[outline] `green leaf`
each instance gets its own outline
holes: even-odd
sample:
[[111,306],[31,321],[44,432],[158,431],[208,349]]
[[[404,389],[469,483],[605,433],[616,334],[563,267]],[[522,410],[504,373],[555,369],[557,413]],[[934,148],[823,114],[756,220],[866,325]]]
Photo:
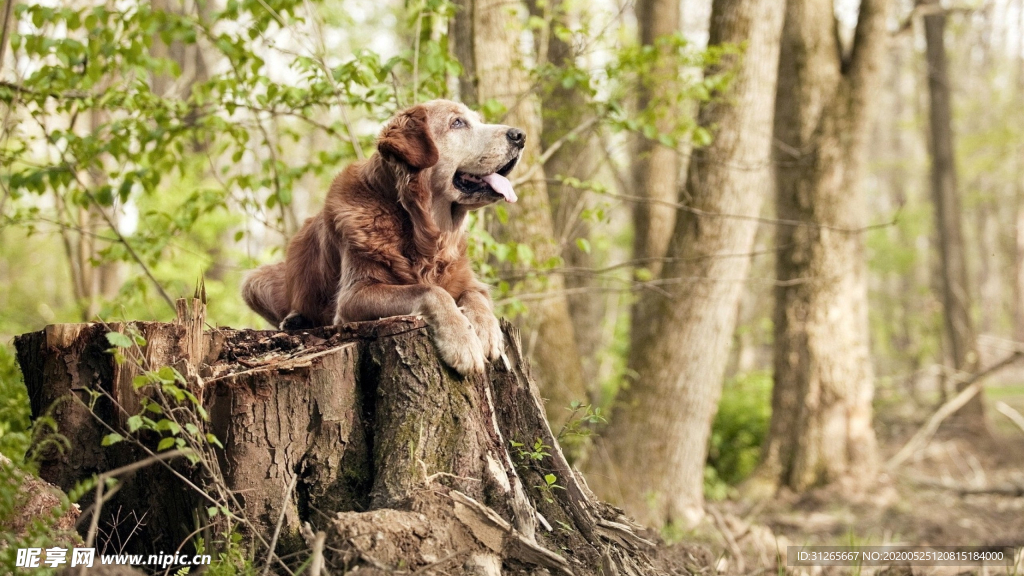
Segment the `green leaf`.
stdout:
[[111,345],[118,348],[128,348],[132,346],[132,340],[124,334],[117,332],[108,332],[105,337]]
[[214,445],[222,449],[224,448],[220,441],[215,435],[211,433],[207,433],[206,438],[209,443]]
[[175,445],[175,437],[166,437],[161,440],[158,445],[157,450],[162,451],[169,449]]
[[101,442],[101,446],[109,446],[115,444],[124,440],[123,436],[117,433],[111,433],[104,437]]
[[137,415],[133,415],[127,420],[127,424],[130,432],[134,432],[138,430],[142,426],[143,422],[141,416]]
[[546,474],[544,477],[545,481],[549,486],[555,484],[557,481],[557,476],[553,474]]

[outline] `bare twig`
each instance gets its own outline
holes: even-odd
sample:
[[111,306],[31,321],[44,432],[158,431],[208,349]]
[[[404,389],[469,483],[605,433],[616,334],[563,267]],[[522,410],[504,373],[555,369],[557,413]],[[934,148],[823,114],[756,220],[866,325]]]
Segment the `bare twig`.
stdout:
[[118,240],[125,248],[129,254],[139,265],[142,269],[144,273],[156,288],[164,301],[173,309],[175,309],[174,300],[171,298],[162,285],[155,277],[150,269],[119,230],[116,225],[100,204],[92,193],[79,179],[76,171],[72,170],[75,178],[83,187],[83,191],[94,205],[101,216],[116,236]]
[[1024,433],[1024,416],[1019,412],[1004,402],[1000,401],[995,403],[995,408],[1014,423]]
[[121,233],[113,219],[109,216],[87,186],[82,180],[76,167],[67,157],[64,150],[59,147],[46,127],[40,123],[48,142],[58,150],[62,162],[82,189],[84,193],[96,208],[105,222],[129,254],[139,265],[147,277],[154,285],[165,302],[174,310],[175,304],[161,284],[154,276],[149,268],[127,240]]
[[846,233],[859,233],[876,229],[891,227],[899,221],[900,213],[898,210],[896,214],[889,222],[878,223],[860,227],[848,227],[836,226],[810,221],[771,218],[740,214],[707,211],[677,202],[666,201],[639,196],[630,195],[594,190],[590,190],[591,192],[631,202],[656,204],[671,207],[700,216],[743,220],[776,225],[814,228]]
[[1009,483],[995,486],[970,486],[936,481],[932,479],[914,477],[909,479],[915,484],[925,487],[951,491],[956,492],[961,496],[987,494],[1015,497],[1019,497],[1024,496],[1024,486],[1018,486]]
[[419,63],[423,16],[423,7],[421,6],[418,10],[415,27],[415,37],[413,51],[413,70],[412,81],[413,93],[412,102],[416,103],[418,100],[419,72]]
[[944,420],[964,406],[977,394],[981,391],[984,378],[1020,360],[1024,355],[1024,351],[1018,350],[995,364],[975,374],[962,383],[966,386],[954,397],[940,407],[907,443],[886,464],[887,468],[892,469],[903,463],[913,454],[927,443]]
[[93,96],[88,93],[77,91],[70,91],[63,93],[50,92],[48,93],[40,92],[18,84],[6,81],[0,81],[0,87],[6,88],[20,94],[25,94],[33,96],[45,96],[56,99],[75,100],[84,100]]
[[576,137],[594,125],[601,119],[598,115],[583,122],[564,135],[549,146],[525,174],[521,175],[513,182],[513,186],[517,186],[529,182],[540,168],[545,165],[550,158],[568,141]]
[[326,533],[322,531],[316,533],[313,543],[309,573],[310,576],[319,576],[324,569],[324,550],[326,537]]
[[[283,496],[282,502],[281,511],[268,547],[268,556],[262,574],[264,576],[268,574],[270,567],[276,553],[275,550],[281,527],[283,523],[288,506],[288,502],[296,485],[298,476],[297,474],[293,474]],[[319,569],[315,572],[311,572],[311,574],[319,574]]]
[[745,562],[740,548],[733,534],[721,513],[712,506],[706,506],[705,508],[711,516],[717,528],[725,539],[731,554],[734,558],[736,563],[735,572],[739,574],[745,573]]
[[[115,494],[119,487],[105,493],[106,480],[126,474],[155,463],[181,456],[185,453],[179,449],[165,453],[152,455],[147,458],[119,468],[102,473],[96,476],[96,494],[92,509],[90,524],[85,543],[85,547],[91,547],[94,543],[98,528],[98,520],[103,504]],[[78,574],[84,574],[85,569],[84,565]]]

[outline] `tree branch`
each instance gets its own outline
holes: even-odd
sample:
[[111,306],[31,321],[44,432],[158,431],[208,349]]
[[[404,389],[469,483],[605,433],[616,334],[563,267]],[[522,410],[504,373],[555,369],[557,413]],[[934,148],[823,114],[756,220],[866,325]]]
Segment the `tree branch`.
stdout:
[[512,182],[514,187],[529,182],[536,172],[568,141],[576,137],[594,125],[600,120],[600,116],[594,116],[577,126],[572,130],[564,135],[549,146],[542,154],[534,165],[524,174]]
[[1024,350],[1018,350],[1002,360],[983,370],[976,373],[963,383],[965,387],[954,397],[940,407],[907,443],[886,464],[886,468],[893,469],[907,460],[910,456],[927,443],[937,430],[943,421],[965,405],[977,394],[981,391],[984,378],[1024,358]]

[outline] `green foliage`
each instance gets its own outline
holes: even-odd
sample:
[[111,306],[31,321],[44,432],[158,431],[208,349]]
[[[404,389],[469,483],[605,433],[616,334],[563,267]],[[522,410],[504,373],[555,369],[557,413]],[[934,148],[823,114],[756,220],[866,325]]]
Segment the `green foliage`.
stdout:
[[[193,464],[199,462],[202,454],[209,453],[212,446],[224,448],[215,435],[206,430],[209,416],[201,401],[189,388],[187,380],[178,370],[171,366],[151,367],[145,365],[141,348],[147,343],[133,324],[127,324],[123,332],[107,332],[106,339],[114,346],[107,351],[112,354],[118,364],[130,361],[138,366],[140,374],[133,379],[133,386],[140,394],[141,411],[126,419],[127,431],[141,442],[146,435],[158,438],[156,451],[161,452],[172,449],[182,450]],[[104,447],[126,440],[123,434],[112,431],[101,440]]]
[[[258,572],[254,565],[251,553],[242,544],[242,536],[238,532],[233,532],[227,536],[210,564],[202,573],[212,576],[255,576]],[[204,554],[209,553],[206,548],[206,544],[202,538],[197,538],[197,554]]]
[[[446,77],[461,70],[448,55],[446,36],[433,33],[453,12],[449,1],[429,0],[408,7],[422,37],[411,49],[390,57],[366,50],[352,50],[345,59],[332,58],[323,42],[312,47],[304,42],[322,35],[321,15],[334,16],[317,3],[289,1],[233,1],[222,10],[199,14],[157,10],[148,4],[45,6],[19,3],[10,50],[26,72],[15,82],[0,85],[0,102],[17,122],[5,122],[0,144],[1,227],[15,226],[30,236],[41,233],[60,237],[79,293],[92,282],[78,277],[89,267],[119,263],[141,271],[96,307],[88,301],[75,302],[86,319],[94,315],[168,318],[171,311],[156,303],[155,281],[172,293],[184,293],[188,281],[225,258],[233,245],[223,240],[230,235],[236,244],[247,239],[250,229],[242,216],[288,234],[298,225],[292,204],[298,187],[323,189],[342,164],[370,151],[378,122],[414,99],[446,95]],[[202,75],[181,69],[191,63],[161,56],[172,43],[185,55],[201,49],[206,66]],[[211,282],[211,301],[241,276],[232,270]],[[255,318],[236,306],[226,306],[224,319]],[[284,35],[300,38],[301,54],[273,38]],[[212,305],[211,318],[223,311]]]
[[537,438],[532,447],[528,447],[524,444],[511,439],[510,443],[520,460],[527,461],[534,461],[538,462],[551,455],[548,451],[553,447],[544,444],[543,439]]
[[29,447],[30,437],[29,403],[26,389],[17,365],[13,348],[0,344],[0,453],[15,462],[22,462]]
[[725,383],[717,414],[712,427],[707,466],[705,473],[705,493],[709,499],[721,499],[727,495],[727,486],[739,483],[753,471],[759,460],[761,447],[767,433],[771,415],[771,400],[772,378],[769,372],[754,372],[739,375]]
[[554,490],[564,490],[565,488],[557,483],[558,480],[555,474],[548,473],[543,476],[544,483],[533,487],[539,490],[543,498],[549,503],[553,503],[554,499],[552,494]]

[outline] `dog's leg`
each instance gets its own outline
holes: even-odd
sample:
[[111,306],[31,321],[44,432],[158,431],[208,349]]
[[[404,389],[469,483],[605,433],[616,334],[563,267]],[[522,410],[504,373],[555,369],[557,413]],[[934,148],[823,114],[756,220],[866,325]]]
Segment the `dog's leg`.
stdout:
[[503,337],[498,320],[494,314],[491,298],[484,287],[479,290],[471,290],[464,293],[458,300],[458,305],[473,327],[482,345],[484,353],[487,359],[493,362],[500,358],[504,347]]
[[269,322],[276,327],[289,312],[285,276],[285,262],[262,266],[248,274],[243,281],[241,289],[243,298],[249,307]]
[[364,284],[344,290],[339,294],[335,324],[346,322],[374,320],[390,316],[417,314],[425,318],[442,360],[461,374],[482,373],[485,369],[485,359],[484,350],[473,326],[458,308],[453,297],[440,287],[423,285],[406,285]]

